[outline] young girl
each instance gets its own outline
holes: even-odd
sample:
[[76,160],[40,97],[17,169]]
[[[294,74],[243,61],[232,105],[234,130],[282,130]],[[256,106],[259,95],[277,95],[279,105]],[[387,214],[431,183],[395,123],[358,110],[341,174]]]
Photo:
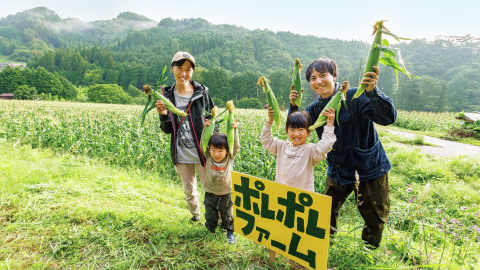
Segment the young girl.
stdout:
[[268,111],[269,119],[262,130],[261,135],[261,142],[264,148],[274,155],[277,155],[276,168],[276,182],[309,191],[314,192],[314,182],[313,175],[314,167],[326,157],[327,153],[331,151],[336,138],[333,125],[335,118],[335,111],[331,108],[322,112],[323,115],[328,117],[321,140],[315,144],[305,142],[311,133],[308,128],[312,123],[310,115],[304,111],[291,113],[287,118],[286,127],[286,131],[290,142],[285,142],[273,137],[271,132],[273,121],[273,109],[269,106]]
[[204,125],[203,121],[204,115],[203,110],[210,111],[214,106],[213,102],[208,92],[208,88],[192,80],[193,73],[195,69],[195,60],[188,52],[177,52],[174,56],[171,63],[171,70],[176,80],[176,84],[170,87],[164,88],[162,94],[172,102],[178,109],[183,110],[188,114],[186,117],[181,117],[167,111],[164,103],[160,100],[156,101],[156,108],[160,116],[160,126],[163,132],[171,135],[170,152],[177,174],[183,185],[185,197],[190,212],[193,216],[190,220],[195,221],[200,220],[200,207],[198,199],[196,178],[195,173],[195,168],[203,185],[204,181],[205,173],[205,158],[200,149],[200,137],[203,131]]
[[[215,233],[219,218],[219,212],[222,220],[222,226],[227,232],[227,241],[231,244],[235,244],[233,218],[233,202],[231,197],[232,185],[231,173],[233,169],[233,162],[236,155],[238,154],[240,147],[237,129],[237,123],[233,123],[232,126],[235,130],[234,137],[233,153],[229,153],[228,141],[226,135],[218,132],[213,134],[209,142],[205,153],[206,161],[206,168],[204,189],[205,193],[205,226],[210,232]],[[212,123],[207,119],[204,126],[208,126]]]

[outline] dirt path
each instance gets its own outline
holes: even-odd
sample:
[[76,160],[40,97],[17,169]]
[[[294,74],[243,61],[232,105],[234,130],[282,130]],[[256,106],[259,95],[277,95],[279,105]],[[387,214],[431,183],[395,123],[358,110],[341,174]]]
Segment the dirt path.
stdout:
[[[424,153],[442,156],[467,155],[480,155],[480,146],[475,146],[473,145],[460,143],[432,137],[424,136],[424,141],[431,144],[435,145],[437,146],[421,146],[417,145],[413,146],[420,149],[422,153]],[[403,131],[392,130],[384,128],[380,126],[376,125],[376,128],[396,135],[404,136],[410,138],[415,138],[416,134]],[[398,143],[407,147],[412,147],[405,144]]]

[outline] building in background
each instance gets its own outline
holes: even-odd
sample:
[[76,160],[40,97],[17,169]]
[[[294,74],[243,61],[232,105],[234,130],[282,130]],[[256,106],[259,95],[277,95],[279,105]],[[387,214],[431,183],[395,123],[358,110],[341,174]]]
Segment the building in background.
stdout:
[[14,98],[14,94],[10,93],[2,93],[4,94],[0,94],[0,99],[12,99]]
[[6,66],[10,66],[12,69],[17,67],[21,67],[19,68],[23,69],[26,67],[24,65],[20,64],[4,63],[0,63],[0,70],[6,67]]

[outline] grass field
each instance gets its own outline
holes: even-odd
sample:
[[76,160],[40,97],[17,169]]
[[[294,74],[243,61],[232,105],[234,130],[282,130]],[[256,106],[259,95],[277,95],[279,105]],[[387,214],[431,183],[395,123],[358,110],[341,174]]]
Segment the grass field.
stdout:
[[[11,269],[193,269],[268,269],[266,252],[263,248],[239,236],[235,246],[226,244],[223,234],[209,235],[202,225],[189,223],[190,216],[183,198],[183,192],[170,161],[168,147],[168,136],[160,133],[156,113],[149,114],[144,130],[139,128],[140,106],[6,101],[0,101],[0,173],[0,268]],[[384,132],[378,132],[393,166],[390,175],[391,216],[387,224],[381,247],[373,251],[366,250],[360,238],[362,222],[351,195],[341,211],[339,232],[331,241],[329,253],[329,267],[339,269],[412,269],[419,267],[430,269],[479,269],[480,243],[478,217],[480,201],[480,159],[468,157],[439,157],[424,155],[417,151],[396,146],[394,139]],[[259,133],[266,117],[264,111],[238,110],[242,148],[235,164],[235,170],[268,179],[275,179],[275,158],[263,150],[258,140]],[[324,165],[315,168],[316,192],[323,192],[324,178]],[[277,268],[284,269],[299,267],[280,257]],[[281,131],[279,137],[286,139]]]
[[27,63],[25,62],[21,62],[10,60],[10,56],[0,55],[0,63],[6,63],[11,62],[13,64],[20,64],[26,66]]
[[480,140],[473,138],[464,138],[452,137],[448,131],[453,127],[459,127],[462,125],[460,120],[455,119],[455,113],[442,113],[420,112],[399,111],[396,122],[392,125],[384,128],[413,132],[419,135],[424,135],[469,144],[480,146]]

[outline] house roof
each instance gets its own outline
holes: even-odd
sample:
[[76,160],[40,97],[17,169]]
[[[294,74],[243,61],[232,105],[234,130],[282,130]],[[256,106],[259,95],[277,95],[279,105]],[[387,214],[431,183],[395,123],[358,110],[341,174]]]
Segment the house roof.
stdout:
[[0,97],[13,96],[15,95],[12,93],[2,93],[4,94],[0,94]]

